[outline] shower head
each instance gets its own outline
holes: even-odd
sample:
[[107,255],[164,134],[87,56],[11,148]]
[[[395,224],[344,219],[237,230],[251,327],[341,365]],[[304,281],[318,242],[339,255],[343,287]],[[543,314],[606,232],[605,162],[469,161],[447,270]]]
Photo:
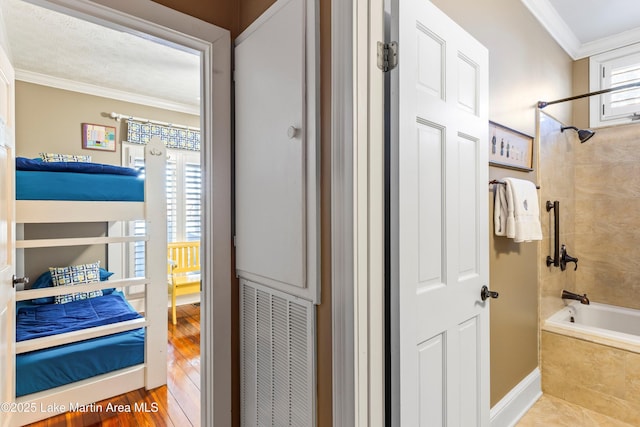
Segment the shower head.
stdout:
[[585,142],[592,137],[595,133],[594,131],[588,129],[582,130],[574,126],[564,126],[566,127],[561,127],[561,132],[565,132],[563,131],[567,129],[572,129],[576,131],[577,131],[580,142],[583,143]]

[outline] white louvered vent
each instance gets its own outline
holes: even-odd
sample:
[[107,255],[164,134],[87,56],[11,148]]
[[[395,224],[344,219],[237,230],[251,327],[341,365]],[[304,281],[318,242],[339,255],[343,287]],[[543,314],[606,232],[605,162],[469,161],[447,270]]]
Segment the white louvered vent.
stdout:
[[313,303],[242,279],[240,296],[241,334],[241,382],[242,426],[315,426],[315,318]]

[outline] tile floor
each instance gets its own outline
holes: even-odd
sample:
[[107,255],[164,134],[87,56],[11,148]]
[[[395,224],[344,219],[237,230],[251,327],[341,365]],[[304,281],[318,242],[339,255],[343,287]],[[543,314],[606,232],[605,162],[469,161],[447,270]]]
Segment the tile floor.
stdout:
[[517,427],[634,427],[628,424],[557,398],[544,394],[515,426]]

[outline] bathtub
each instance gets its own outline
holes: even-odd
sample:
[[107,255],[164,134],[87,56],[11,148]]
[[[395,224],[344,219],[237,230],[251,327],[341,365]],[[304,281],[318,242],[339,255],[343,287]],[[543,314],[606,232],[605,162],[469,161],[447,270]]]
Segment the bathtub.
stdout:
[[640,310],[629,309],[593,302],[589,305],[583,305],[573,300],[569,305],[555,313],[542,324],[541,339],[541,355],[542,389],[544,393],[590,409],[631,425],[640,426],[640,397],[637,386],[640,375]]
[[588,305],[580,304],[577,300],[572,302],[546,320],[543,325],[543,330],[557,333],[605,345],[640,353],[640,310],[630,309],[592,302]]

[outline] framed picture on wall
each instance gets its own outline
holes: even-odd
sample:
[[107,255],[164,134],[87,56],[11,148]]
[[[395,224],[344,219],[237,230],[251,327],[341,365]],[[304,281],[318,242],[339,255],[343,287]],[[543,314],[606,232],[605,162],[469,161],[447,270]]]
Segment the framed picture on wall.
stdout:
[[494,166],[525,171],[533,171],[533,137],[509,128],[490,121],[489,124],[489,164]]
[[88,123],[82,123],[82,148],[86,149],[116,152],[116,128],[114,127]]

